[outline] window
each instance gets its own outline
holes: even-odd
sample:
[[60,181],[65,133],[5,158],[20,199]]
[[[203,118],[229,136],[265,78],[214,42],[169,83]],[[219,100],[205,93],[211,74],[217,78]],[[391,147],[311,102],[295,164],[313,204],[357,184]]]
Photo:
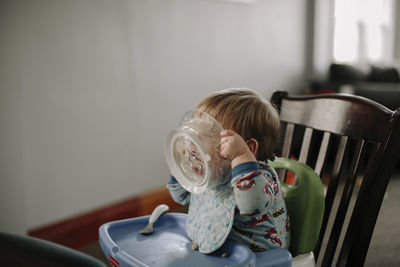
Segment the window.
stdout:
[[335,61],[356,63],[385,62],[390,61],[393,56],[393,45],[394,41],[393,18],[392,14],[393,10],[393,0],[335,0],[334,15],[333,48],[333,56]]

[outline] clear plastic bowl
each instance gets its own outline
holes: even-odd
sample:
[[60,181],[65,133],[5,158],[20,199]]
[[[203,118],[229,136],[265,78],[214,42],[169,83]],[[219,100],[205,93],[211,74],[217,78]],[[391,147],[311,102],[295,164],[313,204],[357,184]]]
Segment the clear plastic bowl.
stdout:
[[229,161],[222,158],[220,154],[219,146],[220,140],[220,133],[223,129],[221,125],[211,116],[204,112],[196,110],[185,113],[180,122],[180,126],[169,133],[165,142],[164,150],[166,159],[171,173],[186,190],[192,193],[201,193],[208,188],[212,188],[227,181],[230,177],[231,170]]

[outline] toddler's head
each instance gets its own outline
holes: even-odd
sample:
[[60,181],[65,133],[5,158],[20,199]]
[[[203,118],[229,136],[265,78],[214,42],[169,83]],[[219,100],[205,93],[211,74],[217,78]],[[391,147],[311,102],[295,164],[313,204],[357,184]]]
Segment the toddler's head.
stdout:
[[221,124],[224,129],[232,130],[239,134],[245,141],[254,138],[258,143],[258,149],[256,156],[258,160],[265,160],[274,158],[273,154],[280,137],[280,123],[278,111],[271,104],[253,91],[248,89],[226,89],[214,93],[202,100],[196,108],[211,115]]

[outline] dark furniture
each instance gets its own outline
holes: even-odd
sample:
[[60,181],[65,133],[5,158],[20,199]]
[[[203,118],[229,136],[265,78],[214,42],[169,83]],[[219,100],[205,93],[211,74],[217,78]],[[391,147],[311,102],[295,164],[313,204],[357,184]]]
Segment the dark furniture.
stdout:
[[73,266],[102,267],[106,267],[106,265],[100,261],[90,256],[83,253],[55,243],[36,238],[25,236],[21,236],[13,234],[0,232],[0,237],[1,265],[10,266],[36,266],[47,267],[45,266],[54,267],[61,266],[68,267]]
[[315,79],[310,82],[311,93],[315,94],[320,93],[349,93],[365,97],[375,101],[393,110],[397,109],[400,105],[400,73],[398,68],[393,67],[371,66],[365,70],[358,67],[346,64],[338,64],[334,63],[329,66],[328,74],[326,79]]
[[[390,110],[375,102],[358,96],[337,94],[329,94],[305,96],[290,96],[285,92],[275,92],[270,100],[279,108],[283,131],[282,136],[283,142],[280,147],[278,155],[282,157],[292,157],[312,167],[320,176],[325,187],[325,212],[318,242],[314,250],[318,266],[363,266],[382,201],[394,166],[399,157],[400,145],[400,108],[395,111]],[[297,144],[299,139],[303,140]]]

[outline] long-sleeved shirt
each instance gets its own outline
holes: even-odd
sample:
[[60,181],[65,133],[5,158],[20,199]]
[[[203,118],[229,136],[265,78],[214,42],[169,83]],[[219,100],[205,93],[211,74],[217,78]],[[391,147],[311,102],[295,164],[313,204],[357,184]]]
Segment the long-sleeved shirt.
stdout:
[[[233,168],[231,182],[213,189],[209,189],[204,193],[195,195],[187,192],[172,176],[167,186],[173,199],[177,202],[184,205],[189,204],[189,216],[187,228],[188,236],[201,245],[201,242],[210,243],[210,239],[215,240],[215,243],[204,245],[203,252],[209,253],[217,249],[224,242],[227,237],[248,245],[254,251],[264,251],[272,248],[289,246],[290,236],[290,223],[284,200],[284,194],[282,190],[275,170],[264,162],[245,162]],[[219,235],[214,232],[223,233]]]

